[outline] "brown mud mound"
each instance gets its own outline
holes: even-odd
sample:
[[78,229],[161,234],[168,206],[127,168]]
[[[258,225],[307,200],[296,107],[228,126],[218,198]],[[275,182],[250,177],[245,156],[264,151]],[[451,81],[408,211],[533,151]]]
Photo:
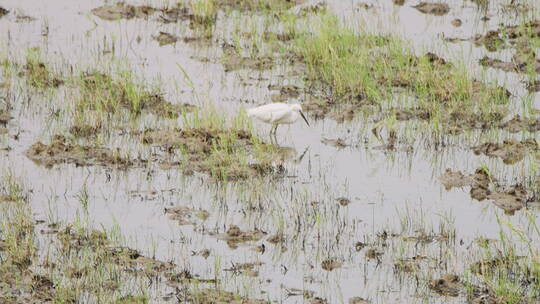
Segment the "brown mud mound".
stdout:
[[445,173],[439,177],[439,179],[445,188],[446,190],[450,190],[455,187],[455,188],[459,188],[471,185],[473,181],[471,177],[470,176],[466,176],[460,171],[454,172],[450,169],[446,169]]
[[234,273],[252,277],[258,277],[259,273],[260,272],[256,269],[259,267],[263,265],[265,263],[259,262],[253,262],[249,263],[243,263],[233,264],[232,267],[223,270],[226,271],[232,272]]
[[415,8],[419,11],[425,14],[429,14],[438,16],[442,16],[448,13],[450,10],[449,6],[445,3],[422,2],[417,5],[412,7]]
[[326,271],[331,271],[338,268],[342,267],[343,263],[340,261],[334,258],[329,258],[331,259],[327,259],[321,262],[321,268]]
[[226,241],[231,249],[236,249],[240,243],[250,242],[254,242],[258,241],[264,237],[267,233],[263,231],[256,229],[252,231],[242,231],[239,227],[235,225],[231,225],[225,233],[217,234],[210,234],[219,239]]
[[223,64],[225,72],[230,72],[243,69],[247,69],[260,71],[272,69],[274,62],[276,58],[268,56],[252,57],[243,57],[238,54],[234,53],[235,54],[229,54],[224,57],[221,62]]
[[76,228],[72,226],[66,226],[64,229],[57,233],[57,237],[62,246],[61,250],[66,254],[90,249],[96,253],[103,261],[127,268],[130,272],[141,271],[147,274],[156,274],[170,271],[176,267],[173,263],[161,261],[143,256],[137,251],[128,247],[121,246],[117,246],[110,241],[106,233],[98,230]]
[[459,171],[454,172],[448,168],[446,171],[439,179],[447,190],[454,188],[461,188],[466,186],[470,186],[470,197],[479,201],[487,200],[492,201],[493,204],[504,211],[508,215],[513,215],[517,211],[525,207],[527,202],[531,200],[531,193],[519,185],[513,186],[506,189],[498,185],[496,180],[492,177],[484,169],[477,169],[475,174],[465,175]]
[[121,156],[118,152],[115,152],[107,148],[92,146],[85,146],[74,143],[62,136],[57,135],[53,138],[52,142],[48,145],[38,142],[32,145],[26,152],[26,156],[38,164],[48,167],[59,164],[74,164],[78,166],[91,166],[95,165],[104,166],[110,166],[123,168],[144,166],[146,162],[142,160],[131,160]]
[[92,125],[88,124],[77,124],[70,127],[69,131],[72,135],[76,137],[81,138],[95,137],[102,128],[101,124]]
[[153,36],[153,39],[157,41],[158,41],[159,45],[162,46],[175,43],[176,42],[180,39],[180,37],[164,32],[160,32],[157,36]]
[[478,34],[470,39],[465,39],[473,42],[478,46],[484,45],[488,51],[494,52],[500,49],[510,46],[516,47],[518,50],[528,48],[529,42],[533,39],[540,38],[540,21],[536,20],[519,25],[502,25],[499,29],[487,31],[485,35]]
[[0,18],[8,14],[9,12],[10,11],[2,7],[0,7]]
[[[279,156],[279,148],[262,142],[254,143],[258,140],[245,130],[227,130],[195,128],[180,130],[147,130],[141,133],[141,139],[143,143],[162,147],[164,151],[181,150],[186,158],[184,164],[187,171],[205,172],[220,180],[238,180],[273,174],[281,174],[285,171],[283,165],[273,165],[272,161]],[[258,161],[250,162],[240,161],[240,155],[251,154],[254,149],[263,154],[262,158]]]
[[505,164],[511,165],[523,160],[527,152],[536,152],[539,148],[538,144],[535,139],[530,139],[518,141],[512,139],[504,140],[502,144],[496,143],[485,143],[477,146],[471,147],[476,155],[482,154],[493,157],[498,157],[502,159]]
[[513,56],[511,61],[507,62],[497,59],[492,58],[485,56],[479,60],[479,64],[483,66],[502,70],[506,72],[527,73],[531,71],[536,73],[540,73],[540,60],[536,58],[536,54],[533,49],[528,48],[526,49],[521,49]]
[[504,210],[505,214],[510,215],[514,215],[516,210],[517,211],[525,207],[528,199],[528,192],[523,188],[518,186],[503,192],[496,192],[489,195],[487,197],[488,200],[492,200],[494,205]]
[[38,61],[28,61],[24,68],[24,74],[27,78],[27,82],[32,86],[38,88],[48,88],[52,87],[55,88],[59,86],[65,82],[57,77],[53,76],[48,67],[45,63]]
[[459,276],[452,274],[445,274],[439,279],[432,280],[428,285],[430,289],[441,295],[448,296],[456,297],[465,291],[465,285],[461,282]]
[[180,207],[165,208],[165,213],[169,215],[169,219],[177,221],[181,225],[195,225],[198,221],[202,221],[206,220],[209,216],[208,211],[204,210],[196,210],[188,207],[182,206],[178,206]]
[[0,109],[0,126],[4,126],[8,124],[9,121],[13,119],[13,118],[7,111]]
[[299,87],[292,85],[270,85],[269,84],[268,89],[274,93],[271,94],[271,98],[273,102],[284,102],[290,99],[295,99],[299,97],[301,93],[301,89]]
[[195,288],[195,290],[191,291],[184,289],[180,290],[180,294],[177,295],[178,300],[182,303],[212,304],[270,304],[270,302],[264,300],[254,299],[247,298],[235,293],[229,292],[222,290],[210,288]]
[[184,270],[178,273],[166,273],[165,276],[167,279],[167,285],[175,287],[181,286],[185,286],[187,284],[202,284],[200,283],[209,284],[216,284],[218,281],[215,279],[202,279],[197,275],[193,275],[189,270]]
[[511,133],[517,133],[523,131],[535,132],[540,131],[540,119],[529,118],[523,119],[518,115],[515,115],[511,120],[501,123],[499,127],[506,130]]
[[142,18],[147,19],[151,16],[158,13],[160,14],[159,19],[161,21],[167,23],[190,19],[192,15],[187,8],[178,7],[168,8],[156,8],[148,6],[136,6],[123,3],[118,3],[113,5],[106,5],[95,8],[91,10],[92,14],[102,19],[110,21],[125,19]]

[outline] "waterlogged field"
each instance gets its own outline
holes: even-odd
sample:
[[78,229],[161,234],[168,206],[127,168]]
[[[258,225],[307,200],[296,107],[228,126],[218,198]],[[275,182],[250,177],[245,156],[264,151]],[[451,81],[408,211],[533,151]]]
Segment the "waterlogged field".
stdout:
[[[376,1],[226,0],[66,1],[3,0],[0,4],[0,303],[353,303],[540,303],[540,144],[540,77],[540,3],[534,0]],[[310,122],[279,127],[275,138],[269,135],[270,126],[248,118],[246,109],[272,102],[300,103]]]

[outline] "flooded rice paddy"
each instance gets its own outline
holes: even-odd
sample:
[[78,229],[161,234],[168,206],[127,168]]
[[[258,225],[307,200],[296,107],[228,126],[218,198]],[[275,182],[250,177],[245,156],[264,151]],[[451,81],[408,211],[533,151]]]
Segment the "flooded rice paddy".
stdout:
[[[539,159],[539,92],[540,5],[535,1],[474,0],[444,1],[327,1],[255,0],[125,1],[0,1],[0,303],[540,303]],[[279,128],[275,140],[269,136],[270,126],[248,118],[245,109],[273,102],[301,103],[311,127],[302,122]]]

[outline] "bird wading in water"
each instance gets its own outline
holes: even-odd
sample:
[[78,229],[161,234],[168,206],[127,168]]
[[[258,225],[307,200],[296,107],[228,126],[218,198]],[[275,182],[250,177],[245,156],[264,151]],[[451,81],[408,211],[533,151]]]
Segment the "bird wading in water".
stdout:
[[281,124],[291,124],[297,121],[301,116],[308,126],[310,126],[308,121],[305,116],[303,112],[300,104],[276,103],[272,103],[253,108],[247,110],[247,115],[252,118],[255,118],[265,123],[273,125],[270,130],[270,134],[276,136],[277,131],[277,127]]

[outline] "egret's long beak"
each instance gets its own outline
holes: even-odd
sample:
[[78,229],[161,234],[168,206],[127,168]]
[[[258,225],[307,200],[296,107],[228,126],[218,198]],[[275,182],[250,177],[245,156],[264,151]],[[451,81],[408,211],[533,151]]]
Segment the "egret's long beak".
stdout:
[[299,111],[299,112],[303,119],[306,123],[309,127],[310,125],[303,112],[301,111]]

